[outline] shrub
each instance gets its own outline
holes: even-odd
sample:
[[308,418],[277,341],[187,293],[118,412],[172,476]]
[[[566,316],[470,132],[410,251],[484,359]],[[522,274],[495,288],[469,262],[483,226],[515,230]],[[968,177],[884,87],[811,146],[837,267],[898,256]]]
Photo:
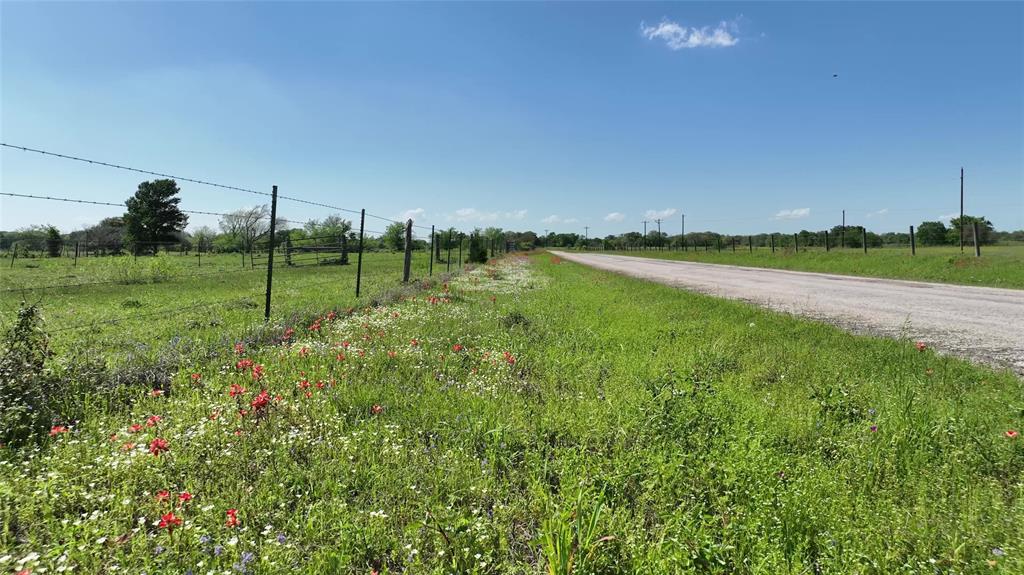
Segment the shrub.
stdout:
[[56,390],[56,379],[46,366],[46,360],[50,355],[48,338],[42,328],[42,320],[36,305],[27,306],[23,304],[19,310],[17,320],[3,336],[3,348],[0,352],[0,443],[16,445],[24,443],[53,423],[53,418],[51,398]]

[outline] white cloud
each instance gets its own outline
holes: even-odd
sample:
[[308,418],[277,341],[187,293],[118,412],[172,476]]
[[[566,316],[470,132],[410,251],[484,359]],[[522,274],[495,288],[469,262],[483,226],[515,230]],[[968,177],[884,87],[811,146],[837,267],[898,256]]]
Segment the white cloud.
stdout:
[[454,213],[446,215],[446,219],[463,222],[494,222],[500,220],[515,220],[517,221],[525,219],[528,212],[526,209],[510,211],[511,212],[484,211],[474,208],[459,208]]
[[422,208],[415,208],[406,210],[399,215],[397,219],[403,221],[410,219],[415,221],[421,218],[426,215],[426,210]]
[[884,208],[873,212],[866,213],[866,218],[878,217],[887,215],[889,211],[888,208]]
[[809,217],[811,210],[810,208],[799,208],[797,209],[785,209],[781,210],[775,214],[774,219],[800,219]]
[[618,212],[613,212],[606,215],[603,219],[607,222],[620,222],[622,221],[627,217],[623,214]]
[[950,221],[954,219],[959,217],[959,213],[952,213],[950,214],[942,215],[938,217],[939,222],[940,221]]
[[664,219],[668,218],[676,214],[678,210],[674,208],[669,208],[661,210],[647,210],[644,215],[644,218],[649,220]]
[[577,223],[578,219],[573,217],[571,218],[563,218],[557,215],[553,214],[542,219],[541,222],[545,224],[568,224]]
[[692,27],[687,27],[666,19],[655,26],[647,26],[645,22],[641,22],[641,34],[649,40],[662,39],[670,49],[675,50],[704,47],[731,47],[738,43],[739,39],[734,35],[737,31],[737,22],[719,22],[715,27],[707,26],[698,28]]

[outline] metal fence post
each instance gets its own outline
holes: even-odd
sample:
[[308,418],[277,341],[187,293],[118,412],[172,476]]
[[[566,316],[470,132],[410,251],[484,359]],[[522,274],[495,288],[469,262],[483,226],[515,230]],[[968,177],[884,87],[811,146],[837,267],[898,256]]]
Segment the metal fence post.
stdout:
[[446,271],[450,273],[451,267],[451,253],[452,231],[451,227],[448,232],[447,250],[446,261]]
[[916,255],[916,245],[915,238],[914,227],[912,224],[909,228],[910,236],[910,240],[912,255]]
[[277,185],[272,186],[272,197],[270,223],[270,228],[269,232],[270,244],[268,252],[266,290],[265,313],[265,321],[269,321],[271,309],[272,279],[273,273],[273,266],[274,246],[276,230],[276,215],[277,193]]
[[773,233],[771,234],[770,235],[770,241],[771,253],[775,253],[775,234]]
[[405,228],[404,263],[403,270],[403,283],[408,283],[410,277],[412,249],[412,219],[408,219]]
[[462,269],[463,263],[463,254],[462,254],[464,239],[463,235],[460,232],[459,237],[459,269]]
[[359,238],[357,264],[356,290],[356,297],[359,297],[361,285],[361,274],[364,246],[364,235],[365,213],[365,209],[362,209],[361,212]]
[[430,256],[429,257],[429,270],[428,275],[432,278],[432,272],[434,260],[436,235],[435,237],[435,227],[433,224],[431,227]]
[[867,242],[866,231],[866,227],[862,227],[862,235],[863,251],[866,255],[867,251]]
[[79,256],[79,242],[76,241],[75,246],[74,266],[77,266],[77,260]]
[[798,234],[795,233],[793,234],[794,238],[794,251],[797,252],[799,251]]
[[978,223],[975,219],[972,223],[975,254],[976,257],[981,257],[981,252],[979,238],[979,232]]
[[829,252],[830,250],[829,238],[829,234],[828,230],[824,230],[824,238],[825,242],[826,252]]
[[748,247],[750,252],[752,253],[753,249],[752,244],[752,236],[749,236],[748,234]]

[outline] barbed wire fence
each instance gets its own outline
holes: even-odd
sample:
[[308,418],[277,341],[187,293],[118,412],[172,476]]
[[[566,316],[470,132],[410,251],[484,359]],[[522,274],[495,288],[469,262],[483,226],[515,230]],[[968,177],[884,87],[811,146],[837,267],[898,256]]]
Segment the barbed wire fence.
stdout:
[[[470,235],[450,227],[441,233],[433,226],[418,225],[411,219],[402,221],[358,209],[330,204],[293,195],[279,194],[276,185],[269,192],[76,156],[0,142],[0,147],[54,158],[259,196],[270,200],[269,214],[258,212],[247,219],[250,227],[239,233],[231,248],[213,246],[208,239],[193,242],[182,231],[176,241],[153,241],[115,237],[84,238],[70,241],[43,238],[0,245],[0,250],[7,249],[8,265],[0,268],[14,269],[19,256],[28,263],[40,257],[59,258],[73,268],[79,267],[79,259],[116,257],[122,260],[158,255],[181,258],[173,270],[161,270],[155,277],[139,277],[139,270],[122,267],[111,276],[83,281],[0,286],[0,294],[25,295],[42,292],[83,289],[95,286],[116,286],[201,278],[227,278],[242,285],[242,280],[257,280],[239,295],[246,300],[263,295],[263,320],[271,319],[275,272],[301,273],[303,269],[322,269],[355,265],[354,294],[358,299],[363,293],[364,255],[379,251],[388,232],[367,226],[367,220],[394,226],[401,225],[404,235],[398,250],[402,253],[402,268],[394,283],[408,283],[414,279],[413,270],[422,278],[432,277],[435,271],[448,273],[463,266],[463,245]],[[317,219],[302,220],[279,217],[279,202],[289,202],[357,217],[327,234],[317,230]],[[235,297],[63,326],[52,331],[69,331],[235,303],[241,298]],[[126,202],[101,201],[81,198],[0,191],[0,196],[38,202],[59,202],[127,209]],[[181,213],[229,218],[239,214],[197,209],[180,208]],[[303,281],[301,285],[310,288],[341,283],[337,277],[321,282]],[[229,266],[226,255],[238,253],[237,267]],[[455,242],[457,262],[452,261]],[[427,257],[413,258],[419,252]],[[447,249],[440,250],[443,241]]]

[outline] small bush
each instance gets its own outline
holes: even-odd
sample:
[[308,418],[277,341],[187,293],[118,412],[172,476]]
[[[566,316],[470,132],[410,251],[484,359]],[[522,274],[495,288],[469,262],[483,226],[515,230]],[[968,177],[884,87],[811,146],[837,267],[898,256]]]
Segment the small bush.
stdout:
[[46,366],[46,360],[50,355],[48,338],[42,328],[42,320],[37,305],[23,306],[19,309],[17,320],[3,337],[3,349],[0,353],[0,443],[16,445],[24,443],[52,424],[54,415],[51,410],[51,399],[57,390],[56,379]]

